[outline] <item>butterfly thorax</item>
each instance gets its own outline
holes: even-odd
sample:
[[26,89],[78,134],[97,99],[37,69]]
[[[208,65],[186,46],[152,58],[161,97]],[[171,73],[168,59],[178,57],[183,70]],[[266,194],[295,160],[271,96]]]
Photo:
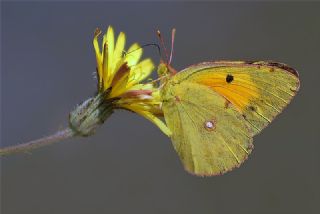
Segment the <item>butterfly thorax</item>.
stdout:
[[174,99],[175,96],[174,96],[172,91],[174,87],[173,86],[177,83],[176,80],[176,70],[166,63],[162,62],[161,62],[158,67],[158,73],[160,80],[160,92],[162,100],[162,102],[167,102],[170,100]]

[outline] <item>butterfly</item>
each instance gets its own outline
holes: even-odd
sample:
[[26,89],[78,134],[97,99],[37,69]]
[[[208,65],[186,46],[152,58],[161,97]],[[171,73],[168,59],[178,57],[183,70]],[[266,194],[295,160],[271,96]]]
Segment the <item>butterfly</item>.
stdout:
[[[186,68],[178,73],[170,64],[172,58],[175,30],[173,30],[172,35],[170,60],[167,54],[167,62],[161,61],[158,68],[158,73],[161,79],[160,86],[160,95],[165,122],[172,133],[171,137],[174,147],[187,171],[195,175],[206,176],[221,175],[239,166],[247,159],[253,148],[253,137],[259,133],[288,105],[299,89],[299,75],[297,71],[285,64],[267,61],[223,61],[203,62]],[[158,35],[165,49],[164,43],[158,30]]]

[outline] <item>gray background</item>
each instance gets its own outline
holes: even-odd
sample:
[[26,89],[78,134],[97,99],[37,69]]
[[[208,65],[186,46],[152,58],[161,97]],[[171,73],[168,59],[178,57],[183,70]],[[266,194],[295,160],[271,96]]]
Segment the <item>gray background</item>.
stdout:
[[[173,66],[178,70],[194,63],[216,59],[248,59],[271,59],[289,64],[301,72],[301,90],[287,109],[267,128],[255,138],[255,150],[242,167],[220,177],[202,178],[187,174],[183,169],[169,139],[147,120],[127,111],[116,112],[91,138],[75,138],[56,145],[36,150],[30,154],[23,154],[1,158],[1,214],[30,213],[34,214],[43,213],[185,213],[319,213],[320,192],[319,93],[320,86],[319,55],[320,22],[319,4],[287,3],[87,3],[62,3],[1,3],[1,34],[1,114],[1,146],[12,145],[52,133],[66,125],[68,112],[79,102],[94,94],[96,83],[92,75],[95,69],[95,58],[92,45],[93,30],[97,27],[105,28],[111,23],[117,32],[121,30],[127,32],[128,44],[137,41],[142,44],[157,42],[155,29],[161,29],[168,42],[172,26],[177,29]],[[155,48],[148,47],[144,55],[151,56],[157,64],[159,57]]]

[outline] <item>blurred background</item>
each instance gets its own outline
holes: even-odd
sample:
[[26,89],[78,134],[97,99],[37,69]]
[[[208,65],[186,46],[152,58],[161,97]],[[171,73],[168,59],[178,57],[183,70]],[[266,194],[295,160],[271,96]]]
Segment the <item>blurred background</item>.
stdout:
[[[92,44],[94,28],[99,27],[104,30],[112,24],[117,32],[124,31],[127,35],[127,46],[136,41],[142,44],[158,42],[155,31],[160,29],[168,45],[170,40],[170,31],[174,26],[177,30],[173,66],[178,70],[198,62],[222,59],[233,60],[273,60],[286,63],[299,70],[301,78],[301,90],[291,104],[273,123],[254,139],[256,148],[242,167],[222,176],[207,178],[196,177],[185,172],[168,138],[150,122],[135,114],[118,110],[92,137],[67,140],[62,143],[36,150],[29,154],[22,154],[1,158],[1,214],[84,213],[244,213],[320,213],[320,148],[319,109],[320,73],[319,69],[320,31],[320,4],[313,3],[102,3],[66,3],[8,3],[1,2],[1,146],[9,146],[48,135],[66,126],[69,112],[79,103],[96,92],[96,80],[92,77],[95,70],[95,57]],[[151,56],[156,64],[160,61],[156,47],[146,47],[144,56]]]

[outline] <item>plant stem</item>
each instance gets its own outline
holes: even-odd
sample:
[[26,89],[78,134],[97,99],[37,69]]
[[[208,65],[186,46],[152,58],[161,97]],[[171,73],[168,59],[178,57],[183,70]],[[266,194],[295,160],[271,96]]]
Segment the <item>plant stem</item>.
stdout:
[[48,145],[52,144],[71,137],[75,136],[75,134],[70,128],[66,128],[65,130],[59,131],[52,135],[25,143],[20,144],[6,147],[2,148],[0,148],[0,156],[2,156],[23,152],[27,152],[34,149]]

